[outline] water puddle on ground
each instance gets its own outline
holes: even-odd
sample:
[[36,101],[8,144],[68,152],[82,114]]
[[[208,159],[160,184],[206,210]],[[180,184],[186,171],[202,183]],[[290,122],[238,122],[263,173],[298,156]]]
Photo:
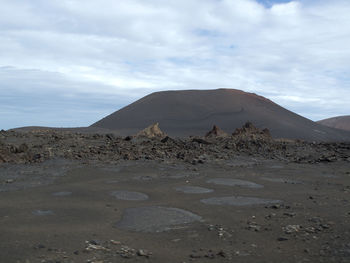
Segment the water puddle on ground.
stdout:
[[116,225],[116,227],[127,230],[135,231],[140,232],[161,232],[182,228],[181,225],[182,225],[197,221],[201,221],[203,219],[201,217],[188,211],[176,208],[155,206],[148,207],[130,208],[126,209],[121,220]]
[[181,192],[189,194],[195,194],[210,193],[214,191],[215,190],[211,189],[195,186],[178,186],[180,187],[176,187],[175,190]]
[[253,182],[243,180],[228,178],[213,178],[215,179],[211,179],[207,180],[207,183],[213,183],[218,185],[233,186],[238,186],[252,188],[263,188],[263,185],[260,185]]
[[265,199],[254,197],[233,196],[228,196],[230,197],[216,197],[205,199],[200,200],[202,203],[210,205],[221,205],[240,206],[259,205],[266,204],[270,204],[281,203],[281,200]]
[[262,177],[261,179],[266,181],[279,183],[294,184],[302,184],[302,182],[300,181],[287,179],[281,178],[276,178]]
[[138,201],[143,201],[148,199],[149,198],[148,195],[138,192],[136,192],[120,190],[121,191],[115,191],[111,192],[111,195],[115,197],[120,200]]
[[58,192],[52,193],[53,196],[64,197],[64,196],[68,196],[72,195],[72,192],[66,191],[60,191],[62,192]]
[[52,215],[54,214],[53,211],[49,210],[35,210],[31,212],[33,213],[31,214],[38,216],[43,216]]

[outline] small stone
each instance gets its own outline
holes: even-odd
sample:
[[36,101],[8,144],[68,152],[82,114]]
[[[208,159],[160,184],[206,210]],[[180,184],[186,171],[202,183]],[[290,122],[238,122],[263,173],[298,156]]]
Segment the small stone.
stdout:
[[276,216],[276,214],[275,213],[271,213],[271,214],[265,216],[265,219],[270,219]]
[[215,257],[215,255],[210,249],[206,255],[205,253],[205,257],[207,258],[214,259]]
[[140,256],[147,257],[147,258],[151,255],[153,254],[149,252],[148,251],[143,249],[140,249],[137,251],[137,255]]
[[222,250],[220,250],[217,254],[217,255],[222,257],[225,258],[226,258],[226,253]]
[[247,230],[251,230],[257,232],[259,232],[261,230],[261,226],[258,225],[254,222],[248,223],[248,226],[246,228]]
[[283,229],[286,234],[290,234],[295,233],[300,231],[301,227],[300,225],[288,225],[284,227],[283,228]]
[[121,242],[120,241],[110,240],[110,243],[114,245],[121,245]]
[[91,240],[87,242],[91,244],[94,245],[100,245],[100,242],[96,240]]
[[201,258],[201,255],[193,253],[191,255],[190,253],[190,258]]
[[280,204],[275,204],[269,207],[273,208],[271,209],[279,209],[281,207]]
[[[208,228],[209,231],[211,231],[215,230],[215,226],[213,225],[209,225]],[[350,215],[350,212],[349,213]]]
[[317,217],[312,217],[314,218],[309,218],[308,222],[309,221],[315,223],[319,223],[317,224],[321,223],[322,219],[323,218]]
[[304,229],[306,230],[305,231],[308,233],[316,233],[316,229],[313,227],[308,227]]
[[290,212],[285,212],[283,215],[285,216],[292,217],[296,216],[296,213]]
[[327,224],[320,224],[320,228],[324,229],[328,229],[331,227]]
[[42,244],[39,244],[34,247],[36,249],[44,249],[46,246]]

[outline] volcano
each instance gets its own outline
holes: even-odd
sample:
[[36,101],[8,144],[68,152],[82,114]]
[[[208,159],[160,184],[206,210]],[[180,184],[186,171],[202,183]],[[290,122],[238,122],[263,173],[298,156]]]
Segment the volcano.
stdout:
[[346,141],[350,140],[350,132],[343,131],[327,127],[319,124],[294,113],[261,96],[254,94],[232,89],[218,89],[216,90],[189,90],[156,92],[146,96],[135,102],[111,114],[90,126],[93,127],[115,130],[122,135],[127,135],[134,134],[154,123],[159,123],[160,128],[169,135],[179,137],[193,135],[205,135],[208,130],[215,124],[226,132],[231,133],[248,121],[253,123],[256,127],[261,129],[268,128],[273,138],[299,139],[313,141]]
[[318,121],[317,123],[330,127],[343,130],[350,131],[350,115],[346,116],[340,116],[326,119]]

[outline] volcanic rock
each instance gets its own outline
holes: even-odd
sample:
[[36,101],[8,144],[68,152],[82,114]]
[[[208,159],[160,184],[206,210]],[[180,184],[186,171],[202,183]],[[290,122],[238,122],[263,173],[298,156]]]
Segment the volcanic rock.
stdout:
[[250,139],[255,139],[272,140],[272,138],[269,130],[265,128],[263,130],[256,127],[250,122],[246,122],[243,126],[242,128],[237,128],[232,135],[235,137]]
[[156,138],[162,138],[168,136],[163,132],[161,131],[159,127],[159,123],[156,123],[149,126],[143,130],[136,134],[136,137]]
[[212,137],[216,138],[217,137],[226,137],[229,135],[217,126],[215,125],[214,125],[211,131],[210,131],[204,136],[207,137],[212,138]]

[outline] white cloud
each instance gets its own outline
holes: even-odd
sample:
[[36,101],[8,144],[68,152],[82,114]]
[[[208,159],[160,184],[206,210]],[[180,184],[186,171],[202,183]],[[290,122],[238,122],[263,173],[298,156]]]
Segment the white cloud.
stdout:
[[[122,1],[106,0],[97,1],[57,0],[48,1],[40,0],[29,1],[2,0],[0,12],[0,67],[12,67],[13,71],[1,70],[0,90],[11,89],[19,96],[25,89],[27,93],[57,88],[64,94],[87,92],[96,96],[109,94],[129,96],[129,101],[153,91],[172,89],[191,89],[236,88],[254,92],[269,97],[282,105],[303,115],[314,119],[340,114],[350,114],[350,107],[346,99],[350,97],[349,77],[350,61],[350,18],[350,2],[341,0],[329,1],[294,1],[273,5],[269,8],[252,0],[183,0],[171,1],[151,0],[147,1],[139,0]],[[26,78],[10,78],[14,72],[21,75],[26,74]],[[56,80],[57,84],[41,85]]]

